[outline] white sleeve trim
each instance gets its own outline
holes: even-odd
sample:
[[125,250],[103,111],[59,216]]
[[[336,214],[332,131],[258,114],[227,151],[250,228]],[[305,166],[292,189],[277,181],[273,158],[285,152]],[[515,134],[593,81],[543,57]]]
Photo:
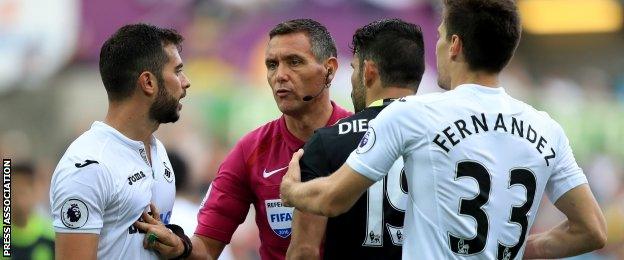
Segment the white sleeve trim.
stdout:
[[552,203],[555,203],[559,198],[572,189],[583,184],[589,183],[588,182],[586,177],[583,173],[579,168],[579,173],[575,174],[567,179],[564,183],[559,184],[556,189],[552,191],[549,195],[549,198]]
[[101,231],[101,229],[73,229],[62,227],[55,226],[53,230],[57,233],[86,233],[97,234],[99,235]]
[[371,180],[372,181],[376,182],[384,178],[385,175],[369,167],[365,164],[361,162],[357,156],[354,156],[355,152],[352,152],[351,154],[346,161],[347,165],[357,172],[359,174]]

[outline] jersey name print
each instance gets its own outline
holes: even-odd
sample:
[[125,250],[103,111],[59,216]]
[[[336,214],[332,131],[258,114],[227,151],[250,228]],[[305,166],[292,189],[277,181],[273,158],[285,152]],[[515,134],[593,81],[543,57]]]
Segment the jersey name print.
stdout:
[[527,122],[526,127],[524,121],[513,116],[505,116],[501,113],[498,113],[495,118],[486,118],[485,112],[478,115],[470,115],[469,119],[459,118],[455,120],[451,120],[453,124],[445,128],[434,136],[432,142],[448,153],[452,148],[460,143],[464,139],[474,134],[485,133],[491,130],[494,131],[504,132],[522,138],[535,145],[536,151],[542,155],[547,166],[550,166],[550,160],[554,159],[556,155],[554,148],[547,146],[549,142]]

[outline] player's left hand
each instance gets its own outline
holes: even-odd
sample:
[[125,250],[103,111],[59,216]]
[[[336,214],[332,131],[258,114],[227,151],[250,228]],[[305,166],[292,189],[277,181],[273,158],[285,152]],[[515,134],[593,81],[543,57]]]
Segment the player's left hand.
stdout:
[[166,258],[166,259],[175,258],[181,255],[184,250],[184,245],[181,239],[165,226],[159,219],[159,213],[154,205],[150,203],[150,208],[153,216],[155,217],[150,216],[147,212],[143,212],[142,216],[143,222],[138,221],[134,223],[134,226],[145,233],[145,238],[143,244],[144,248],[154,250],[158,252],[160,256]]
[[299,149],[298,151],[294,153],[292,158],[289,164],[287,172],[283,178],[281,183],[280,190],[280,196],[282,203],[286,206],[292,206],[290,199],[290,195],[293,184],[300,183],[301,181],[301,175],[299,163],[300,160],[303,155],[304,151],[303,149]]

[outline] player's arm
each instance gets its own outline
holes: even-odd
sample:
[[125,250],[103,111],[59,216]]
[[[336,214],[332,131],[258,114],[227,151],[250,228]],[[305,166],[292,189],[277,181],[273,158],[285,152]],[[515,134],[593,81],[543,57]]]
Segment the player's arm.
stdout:
[[290,260],[307,259],[320,259],[320,247],[325,234],[328,217],[308,213],[297,210],[295,210],[293,216],[291,241],[290,242],[286,256],[286,259]]
[[56,233],[55,242],[55,259],[80,260],[84,259],[88,260],[93,259],[93,260],[97,259],[97,249],[99,237],[97,234],[69,233]]
[[555,158],[552,162],[553,171],[546,186],[546,194],[559,210],[565,214],[568,219],[548,232],[529,236],[526,247],[525,258],[557,258],[576,255],[604,247],[606,240],[606,227],[604,217],[590,189],[585,176],[576,162],[567,138],[562,128],[556,123],[559,139],[556,146]]
[[96,259],[99,239],[99,233],[103,225],[103,210],[111,200],[115,185],[110,176],[97,162],[89,165],[80,167],[68,166],[55,173],[50,191],[51,205],[54,229],[56,234],[55,247],[55,254],[57,259]]
[[293,206],[300,210],[316,214],[332,217],[337,216],[345,212],[353,206],[357,200],[374,182],[360,174],[347,165],[346,163],[330,176],[318,178],[308,182],[301,183],[299,161],[304,152],[300,148],[293,156],[289,165],[289,168],[281,183],[280,191],[282,200],[286,205]]
[[[134,226],[148,235],[152,234],[156,235],[157,240],[151,243],[148,242],[147,235],[143,245],[145,248],[157,251],[163,258],[172,259],[178,258],[185,253],[185,247],[182,238],[172,232],[162,223],[152,221],[149,216],[144,215],[145,222],[136,222]],[[216,259],[219,257],[226,244],[222,242],[205,236],[196,235],[191,238],[190,239],[192,247],[189,256],[183,259],[209,260]]]
[[556,201],[555,206],[566,215],[567,219],[551,230],[543,233],[531,235],[528,238],[524,257],[528,259],[541,258],[559,258],[572,256],[592,251],[604,247],[606,243],[606,226],[604,217],[600,208],[593,196],[588,185],[584,184],[565,193],[560,199]]
[[[239,142],[220,166],[217,177],[213,180],[198,214],[198,223],[195,235],[191,238],[192,248],[189,259],[217,259],[237,228],[244,220],[247,215],[253,196],[248,182],[244,156],[241,142]],[[141,230],[148,230],[152,228],[158,234],[158,242],[165,245],[162,251],[156,248],[162,255],[171,258],[177,257],[184,248],[180,238],[168,232],[164,225],[144,226]]]

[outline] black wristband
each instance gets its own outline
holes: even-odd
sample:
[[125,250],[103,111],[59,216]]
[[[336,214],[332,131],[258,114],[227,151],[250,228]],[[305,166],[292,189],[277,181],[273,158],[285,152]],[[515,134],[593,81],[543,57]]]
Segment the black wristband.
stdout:
[[192,248],[192,243],[189,237],[185,235],[184,231],[180,226],[173,224],[164,225],[173,232],[176,236],[180,237],[182,241],[184,246],[184,250],[182,254],[173,259],[177,260],[178,259],[185,259],[189,257],[192,251],[193,247]]

